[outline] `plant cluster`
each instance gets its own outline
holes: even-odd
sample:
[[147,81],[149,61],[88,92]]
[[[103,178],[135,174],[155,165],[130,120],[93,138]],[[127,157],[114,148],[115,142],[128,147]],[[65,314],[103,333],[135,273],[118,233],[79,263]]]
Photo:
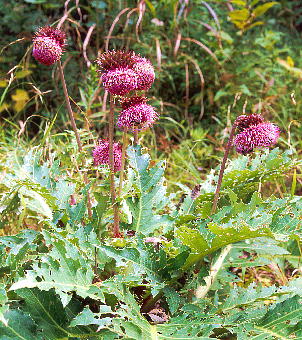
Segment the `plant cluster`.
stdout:
[[[258,113],[240,114],[225,132],[228,138],[220,168],[212,170],[192,187],[178,184],[182,191],[181,197],[168,191],[164,176],[166,161],[152,161],[147,149],[148,141],[138,134],[152,126],[159,117],[156,109],[147,103],[147,94],[155,79],[154,67],[148,59],[129,49],[114,49],[101,53],[96,61],[99,87],[103,87],[109,96],[110,108],[104,120],[104,134],[96,143],[91,129],[87,137],[78,129],[61,60],[66,44],[66,37],[60,22],[57,28],[46,26],[39,29],[33,39],[33,56],[43,67],[58,66],[67,112],[73,131],[74,145],[60,145],[60,153],[55,152],[55,139],[46,134],[41,143],[26,153],[22,147],[7,151],[3,170],[0,227],[6,232],[0,238],[0,340],[115,339],[143,340],[194,339],[299,339],[302,334],[302,283],[300,266],[302,233],[301,216],[302,198],[297,192],[298,172],[302,162],[295,158],[292,148],[284,151],[274,147],[282,130]],[[242,35],[256,24],[253,20],[275,3],[263,7],[253,0],[248,6],[244,25],[238,18],[235,23]],[[293,171],[289,192],[283,177]],[[238,156],[228,159],[231,148],[236,149]],[[235,0],[227,3],[240,6],[248,2]],[[278,195],[270,193],[272,184],[278,188]],[[121,141],[117,141],[116,126],[122,133]],[[140,6],[153,3],[140,0]],[[72,167],[65,167],[72,157]],[[130,143],[129,133],[133,135]]]

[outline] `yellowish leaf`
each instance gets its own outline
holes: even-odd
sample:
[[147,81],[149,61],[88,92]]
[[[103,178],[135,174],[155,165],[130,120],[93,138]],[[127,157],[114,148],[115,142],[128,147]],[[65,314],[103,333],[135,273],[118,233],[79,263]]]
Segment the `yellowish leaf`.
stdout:
[[275,5],[279,3],[276,2],[270,2],[266,3],[262,5],[257,6],[254,10],[253,12],[253,16],[256,17],[257,17],[264,14],[266,11]]
[[298,68],[293,67],[285,60],[279,59],[278,57],[277,61],[279,64],[288,70],[295,76],[301,79],[302,79],[302,70]]
[[262,25],[265,23],[262,21],[257,21],[253,23],[252,24],[247,26],[246,29],[247,30],[253,28],[253,27]]
[[22,89],[17,89],[14,95],[11,96],[12,100],[15,102],[13,106],[15,111],[18,112],[20,112],[24,108],[26,104],[29,99],[29,95],[28,95],[27,91],[26,91]]
[[254,0],[250,3],[250,7],[252,7],[256,5],[260,0]]
[[0,88],[5,88],[7,85],[8,81],[5,79],[1,79],[0,82]]
[[246,1],[244,0],[231,0],[231,3],[234,4],[238,5],[239,6],[243,6],[243,7],[247,5]]
[[32,71],[27,69],[26,69],[16,72],[15,76],[17,79],[21,79],[24,78],[32,73]]
[[250,14],[248,10],[246,9],[243,9],[239,10],[235,10],[231,12],[229,12],[229,16],[232,22],[237,21],[246,21],[248,19]]
[[8,103],[4,102],[4,103],[1,104],[3,105],[0,105],[0,113],[8,109],[10,106]]
[[234,25],[235,24],[240,30],[243,30],[245,27],[245,22],[237,21],[232,21]]
[[294,67],[294,60],[289,56],[288,55],[286,61],[290,67]]

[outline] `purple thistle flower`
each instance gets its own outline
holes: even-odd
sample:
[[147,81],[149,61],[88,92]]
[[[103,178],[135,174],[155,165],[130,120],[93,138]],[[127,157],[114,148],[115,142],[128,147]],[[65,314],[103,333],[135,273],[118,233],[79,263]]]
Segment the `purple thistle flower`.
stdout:
[[151,63],[148,59],[144,58],[138,57],[136,62],[133,66],[133,70],[138,74],[138,82],[136,90],[149,90],[153,83],[155,78],[155,74],[154,69]]
[[52,28],[52,27],[47,26],[39,29],[35,34],[33,41],[33,55],[36,60],[40,63],[48,66],[53,64],[59,60],[60,60],[65,45],[66,37],[65,33],[59,29]]
[[277,143],[278,138],[280,133],[279,127],[269,122],[262,122],[258,124],[251,125],[240,132],[235,136],[234,140],[234,144],[237,152],[245,155],[252,152],[256,148],[267,148],[272,146]]
[[123,50],[119,51],[111,50],[113,51],[108,51],[100,55],[96,62],[100,68],[98,71],[101,75],[101,78],[104,86],[111,94],[123,96],[133,90],[148,90],[154,81],[155,77],[154,69],[151,63],[148,59],[144,58],[132,51],[125,51]]
[[132,51],[119,50],[115,51],[116,50],[112,50],[103,53],[97,58],[96,62],[100,68],[99,73],[105,73],[110,70],[112,70],[118,68],[130,68],[134,65],[138,58],[134,52]]
[[133,97],[127,99],[123,101],[122,105],[123,109],[120,114],[118,118],[117,125],[122,130],[126,129],[131,131],[142,130],[146,129],[152,125],[158,117],[158,115],[154,108],[150,105],[146,104],[147,99],[144,97]]
[[[102,139],[104,140],[99,140],[97,145],[94,149],[92,153],[93,155],[94,165],[98,166],[99,165],[110,165],[109,152],[109,142],[110,141]],[[120,170],[121,169],[122,147],[118,142],[113,144],[114,169],[114,173]]]
[[242,115],[238,116],[235,122],[236,125],[238,130],[240,132],[249,127],[253,125],[256,125],[265,121],[261,114],[251,114],[247,115]]
[[117,68],[110,70],[102,75],[101,77],[103,84],[107,91],[113,95],[118,95],[122,96],[128,93],[133,90],[137,87],[138,76],[132,69],[121,67],[123,68]]

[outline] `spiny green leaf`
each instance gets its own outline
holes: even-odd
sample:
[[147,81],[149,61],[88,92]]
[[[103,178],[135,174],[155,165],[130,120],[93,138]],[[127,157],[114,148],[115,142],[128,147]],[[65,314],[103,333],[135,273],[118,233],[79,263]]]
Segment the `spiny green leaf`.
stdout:
[[161,228],[172,223],[169,217],[165,215],[157,215],[156,213],[163,209],[168,202],[168,198],[166,196],[166,188],[163,184],[163,174],[164,170],[162,162],[149,169],[150,158],[148,154],[142,154],[140,146],[128,148],[129,163],[133,170],[130,173],[130,180],[135,190],[134,196],[128,198],[126,202],[129,207],[133,218],[132,227],[136,232],[140,232],[146,235],[151,233],[156,229]]
[[42,334],[37,334],[37,327],[29,315],[24,314],[21,310],[9,310],[5,315],[6,323],[1,325],[1,317],[0,320],[0,340],[42,340],[43,338]]
[[81,305],[77,302],[71,301],[64,309],[58,297],[55,295],[53,290],[49,291],[41,291],[37,288],[33,289],[25,288],[18,290],[18,295],[22,297],[25,301],[24,311],[30,314],[44,338],[48,340],[54,340],[71,337],[78,338],[82,338],[96,335],[94,328],[77,326],[73,328],[68,327],[71,321],[81,310]]
[[46,245],[52,248],[47,255],[41,256],[41,261],[33,263],[32,269],[27,271],[25,277],[13,284],[10,289],[13,290],[18,290],[21,288],[32,288],[37,287],[41,290],[48,291],[53,288],[61,298],[63,306],[67,305],[72,297],[72,293],[75,292],[83,298],[89,297],[96,300],[104,300],[102,291],[96,286],[92,284],[94,275],[91,264],[85,257],[83,257],[76,246],[58,234],[52,234],[46,231],[42,231],[45,238]]
[[0,322],[1,322],[6,325],[7,325],[7,321],[5,317],[4,316],[5,312],[8,310],[8,306],[5,304],[8,302],[7,293],[6,295],[5,285],[1,283],[0,284]]
[[269,228],[262,226],[254,229],[243,221],[240,222],[237,222],[236,227],[225,227],[215,223],[208,223],[207,228],[203,230],[193,229],[189,227],[183,226],[176,228],[175,232],[175,236],[181,240],[183,244],[189,247],[192,251],[186,263],[185,267],[187,268],[205,256],[229,244],[237,242],[246,239],[264,236],[273,236]]
[[[301,320],[302,316],[302,302],[301,297],[297,296],[297,295],[278,304],[264,315],[255,325],[255,330],[259,333],[258,337],[266,335],[266,339],[272,339],[276,337],[280,339],[288,339],[295,336],[297,331],[302,332],[302,325],[299,321]],[[298,327],[293,327],[295,325]]]

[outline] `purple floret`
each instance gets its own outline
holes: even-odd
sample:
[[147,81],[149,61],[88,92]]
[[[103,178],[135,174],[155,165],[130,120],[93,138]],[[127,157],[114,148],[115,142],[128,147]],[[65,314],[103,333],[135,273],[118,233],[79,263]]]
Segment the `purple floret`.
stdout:
[[[94,149],[92,153],[93,155],[94,165],[98,166],[99,165],[110,165],[109,154],[109,141],[105,140],[100,140],[97,145]],[[119,143],[114,143],[113,145],[114,167],[114,172],[118,172],[121,168],[122,148],[122,147]]]
[[138,75],[132,70],[128,68],[118,68],[107,71],[107,72],[102,74],[101,78],[104,86],[108,92],[114,95],[118,95],[122,96],[126,94],[135,89],[136,89],[138,80]]
[[53,28],[48,26],[39,29],[35,34],[33,41],[33,55],[36,60],[40,63],[49,66],[60,60],[63,52],[63,48],[65,44],[66,37],[64,32],[58,29]]
[[155,79],[155,74],[154,69],[151,63],[148,59],[144,58],[137,58],[137,62],[133,65],[133,69],[138,75],[138,81],[136,90],[149,90],[153,83]]
[[260,123],[244,129],[234,137],[234,144],[238,153],[245,154],[251,153],[255,148],[268,148],[276,144],[280,134],[280,130],[279,127],[269,122]]
[[117,125],[121,130],[134,131],[142,130],[146,129],[152,125],[158,117],[158,115],[154,108],[150,105],[146,104],[146,97],[133,97],[126,100],[122,105],[124,109],[121,112],[118,118]]

